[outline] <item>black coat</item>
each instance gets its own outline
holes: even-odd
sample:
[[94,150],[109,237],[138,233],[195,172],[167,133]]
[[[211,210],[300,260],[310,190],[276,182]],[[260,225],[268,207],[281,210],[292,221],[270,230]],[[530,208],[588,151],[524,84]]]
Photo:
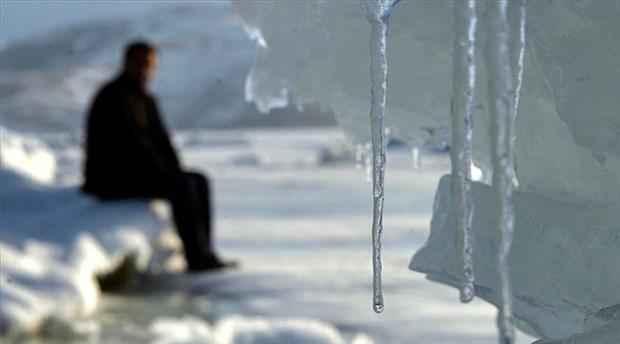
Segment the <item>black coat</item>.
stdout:
[[87,121],[87,132],[84,192],[104,198],[132,195],[134,190],[139,190],[141,182],[154,176],[180,172],[180,164],[167,132],[161,120],[155,99],[138,86],[126,75],[121,75],[101,89],[91,106]]

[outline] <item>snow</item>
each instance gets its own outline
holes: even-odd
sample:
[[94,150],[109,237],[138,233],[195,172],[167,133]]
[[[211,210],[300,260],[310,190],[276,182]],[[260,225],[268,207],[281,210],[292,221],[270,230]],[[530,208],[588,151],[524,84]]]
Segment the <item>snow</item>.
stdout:
[[56,170],[56,161],[52,152],[33,135],[14,135],[4,127],[0,127],[1,153],[1,157],[2,169],[9,168],[41,183],[48,184],[54,181]]
[[2,159],[0,201],[2,212],[0,251],[1,315],[0,329],[3,334],[37,330],[51,314],[63,319],[91,313],[96,309],[100,295],[99,288],[94,279],[96,275],[113,270],[126,255],[134,256],[138,265],[144,268],[150,258],[154,239],[164,222],[146,202],[132,201],[103,204],[81,194],[76,186],[59,187],[48,183],[54,180],[54,155],[49,147],[30,135],[21,135],[1,127],[1,155]]
[[[386,225],[392,230],[385,236],[384,269],[388,308],[378,318],[367,303],[372,288],[368,228],[369,214],[373,203],[363,171],[355,170],[353,154],[341,154],[342,160],[324,161],[323,152],[345,144],[342,131],[331,129],[198,131],[184,132],[175,138],[188,167],[205,170],[213,178],[216,204],[216,242],[222,256],[241,260],[241,269],[220,274],[189,275],[177,272],[183,267],[178,264],[146,264],[148,273],[142,274],[127,292],[116,294],[101,293],[93,278],[94,271],[105,271],[122,259],[123,252],[139,252],[146,241],[152,249],[154,234],[167,227],[167,219],[158,219],[145,203],[99,203],[78,194],[74,184],[62,187],[36,184],[22,177],[10,179],[8,171],[2,174],[2,290],[2,311],[12,304],[22,305],[23,318],[14,309],[1,319],[26,319],[21,330],[33,330],[28,334],[2,336],[9,342],[39,337],[41,341],[140,342],[195,341],[199,338],[219,338],[227,333],[232,343],[241,343],[244,338],[260,344],[271,338],[315,339],[320,343],[410,343],[412,338],[424,342],[494,343],[493,309],[479,301],[463,309],[448,288],[438,288],[406,269],[410,250],[421,245],[427,235],[433,191],[438,177],[448,166],[447,155],[428,156],[420,169],[413,172],[408,148],[393,148],[386,188],[394,201],[386,207]],[[69,163],[57,165],[56,173],[67,175],[63,180],[77,180],[79,170]],[[26,275],[29,283],[15,283],[6,289],[5,276]],[[57,157],[74,146],[60,146],[52,150]],[[31,217],[30,204],[40,210]],[[14,303],[6,292],[22,299]],[[452,324],[448,332],[444,325],[446,319]],[[37,244],[24,244],[35,239]]]
[[[323,322],[305,319],[269,319],[254,317],[231,316],[219,321],[215,326],[211,327],[199,318],[187,316],[181,319],[169,318],[161,318],[154,321],[150,328],[157,339],[153,343],[194,343],[199,342],[203,343],[224,344],[242,343],[253,344],[285,344],[289,343],[312,344],[345,344],[344,340],[336,328]],[[371,339],[360,334],[352,340],[350,344],[374,344]]]

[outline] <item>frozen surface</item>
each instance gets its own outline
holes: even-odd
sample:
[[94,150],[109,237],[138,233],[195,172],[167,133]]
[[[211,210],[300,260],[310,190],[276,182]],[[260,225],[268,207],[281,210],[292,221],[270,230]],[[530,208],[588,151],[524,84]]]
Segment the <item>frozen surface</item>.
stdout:
[[[446,154],[427,156],[424,165],[417,171],[412,170],[409,150],[405,148],[388,149],[390,157],[386,188],[393,200],[386,208],[386,224],[390,229],[384,238],[386,245],[383,258],[387,300],[391,306],[378,317],[369,306],[369,296],[372,290],[368,227],[372,203],[364,171],[355,170],[353,153],[340,130],[272,130],[196,131],[183,133],[175,138],[187,166],[208,172],[213,179],[216,208],[216,241],[222,256],[241,260],[241,269],[222,274],[186,275],[173,266],[140,276],[134,287],[121,294],[99,294],[90,274],[77,274],[72,266],[48,252],[62,250],[79,261],[95,262],[94,253],[104,251],[106,246],[97,233],[110,232],[115,235],[117,220],[125,226],[127,234],[154,229],[159,222],[148,222],[146,204],[95,205],[92,201],[75,195],[75,186],[62,189],[40,186],[44,192],[36,193],[2,175],[2,189],[12,190],[21,197],[2,196],[2,263],[9,252],[17,252],[20,261],[33,262],[17,266],[21,271],[42,263],[51,276],[38,276],[35,283],[14,285],[14,292],[26,295],[33,292],[33,286],[46,286],[47,281],[62,273],[71,282],[56,284],[55,290],[72,310],[82,309],[80,298],[73,285],[85,285],[97,294],[94,312],[65,312],[64,304],[49,304],[51,318],[44,321],[43,330],[21,337],[22,341],[118,343],[135,342],[200,342],[226,335],[230,343],[273,343],[274,338],[286,344],[315,338],[318,343],[392,344],[417,342],[474,343],[495,343],[494,308],[478,300],[463,308],[450,288],[429,284],[420,274],[413,274],[406,268],[411,249],[422,245],[427,235],[434,188],[440,175],[449,168]],[[66,227],[92,236],[92,247],[63,243],[60,229],[52,232],[45,229]],[[27,237],[18,237],[17,226],[47,233],[51,238],[34,249],[24,250]],[[76,162],[57,164],[56,174],[63,174],[65,183],[74,185],[78,171]],[[76,148],[69,145],[46,149],[59,157]],[[49,206],[34,214],[21,201],[33,204],[45,203]],[[101,268],[115,258],[102,254]],[[1,265],[2,273],[16,270],[11,266]],[[521,343],[530,343],[534,338],[520,336]],[[79,255],[87,247],[92,256]],[[30,304],[29,309],[40,311],[40,307]],[[451,324],[449,332],[444,326],[447,320]],[[13,337],[4,337],[8,344]]]

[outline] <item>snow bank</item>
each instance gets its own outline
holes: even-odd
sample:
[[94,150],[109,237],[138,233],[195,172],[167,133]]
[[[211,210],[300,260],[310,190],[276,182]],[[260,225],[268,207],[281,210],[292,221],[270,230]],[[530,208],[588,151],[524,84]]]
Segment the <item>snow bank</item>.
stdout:
[[[287,344],[291,343],[302,344],[345,344],[345,340],[337,329],[331,325],[322,321],[305,319],[292,319],[252,318],[236,316],[227,317],[217,322],[214,326],[210,326],[202,319],[186,315],[184,318],[160,318],[155,320],[150,327],[151,332],[155,338],[154,343],[179,344],[185,343],[226,344]],[[363,334],[359,334],[348,343],[353,344],[373,344],[372,339]]]
[[55,169],[56,161],[52,152],[33,135],[15,135],[3,127],[0,127],[1,161],[2,169],[8,168],[35,180],[42,183],[51,183],[54,179],[56,171]]
[[6,335],[37,330],[49,318],[70,318],[88,314],[96,308],[99,298],[99,287],[95,279],[96,275],[113,270],[127,256],[134,257],[139,268],[145,268],[151,255],[152,242],[163,226],[163,210],[159,216],[148,203],[137,201],[116,202],[103,204],[80,193],[77,187],[57,187],[40,182],[53,179],[53,156],[44,144],[35,139],[0,128],[1,132],[0,207],[2,211],[2,220],[0,226],[0,333]]

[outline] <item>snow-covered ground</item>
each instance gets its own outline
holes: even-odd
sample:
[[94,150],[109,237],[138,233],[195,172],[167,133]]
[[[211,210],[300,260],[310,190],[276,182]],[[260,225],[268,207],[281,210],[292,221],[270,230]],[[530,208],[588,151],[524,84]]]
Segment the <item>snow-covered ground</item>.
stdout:
[[[2,297],[11,292],[31,315],[25,321],[33,321],[40,312],[43,329],[28,340],[40,339],[43,343],[65,341],[115,342],[310,343],[490,343],[497,341],[494,308],[481,301],[461,306],[455,290],[428,281],[407,268],[411,256],[427,239],[434,191],[440,176],[449,166],[446,154],[424,154],[421,168],[413,171],[408,148],[395,148],[389,151],[384,251],[386,310],[379,316],[372,311],[370,247],[371,192],[363,170],[357,170],[339,129],[279,129],[184,132],[175,137],[187,166],[208,173],[214,181],[216,209],[216,238],[221,255],[240,260],[241,269],[224,273],[189,275],[177,272],[178,265],[170,264],[163,271],[154,264],[122,293],[100,295],[88,272],[108,269],[118,262],[118,252],[140,252],[158,227],[169,230],[169,226],[140,203],[102,205],[78,195],[74,187],[79,179],[79,148],[68,144],[59,149],[39,147],[56,156],[64,156],[65,163],[55,165],[54,174],[62,176],[64,187],[14,182],[25,177],[7,178],[13,172],[2,172]],[[17,141],[19,134],[3,131],[3,137]],[[527,343],[533,339],[521,334],[518,342]],[[78,296],[90,295],[86,305]],[[3,322],[7,304],[3,298]],[[32,142],[29,154],[37,153]],[[21,235],[28,229],[33,237]],[[65,142],[60,134],[55,140]]]

